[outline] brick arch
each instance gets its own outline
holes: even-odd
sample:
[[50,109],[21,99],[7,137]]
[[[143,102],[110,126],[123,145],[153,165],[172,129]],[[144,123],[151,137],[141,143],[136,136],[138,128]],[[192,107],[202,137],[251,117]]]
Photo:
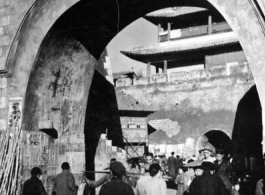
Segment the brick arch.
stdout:
[[[3,76],[9,77],[13,75],[14,65],[15,67],[17,55],[19,55],[19,51],[21,46],[22,41],[26,41],[24,39],[27,32],[31,26],[32,22],[33,24],[36,17],[34,17],[40,13],[44,13],[45,12],[43,11],[48,9],[49,4],[47,0],[41,2],[39,1],[35,1],[30,7],[26,13],[23,18],[20,26],[19,27],[11,44],[7,58],[4,70],[0,70],[0,74]],[[52,19],[56,20],[65,10],[62,9],[57,12],[58,16],[54,15],[53,13],[54,18],[47,20],[47,26],[46,25],[44,30],[42,27],[42,31],[45,35],[50,26],[55,22]],[[54,1],[51,1],[52,5],[58,6],[58,3],[54,5]],[[66,5],[70,3],[69,6],[71,6],[71,4],[69,1],[67,2],[66,0]],[[40,34],[40,39],[43,38]],[[48,22],[51,22],[50,25]],[[68,10],[67,6],[66,7]]]
[[[195,149],[195,153],[197,158],[199,155],[199,149],[200,151],[203,147],[205,143],[209,142],[209,140],[209,138],[205,135],[208,133],[212,133],[210,132],[215,131],[227,136],[231,142],[230,149],[232,148],[232,143],[231,134],[228,133],[228,131],[221,128],[213,128],[211,129],[207,128],[207,130],[202,133],[194,140],[196,140]],[[205,137],[206,139],[207,137],[208,141],[205,142]],[[230,151],[231,150],[226,150],[226,152]],[[224,147],[223,149],[225,149]]]
[[28,84],[30,73],[36,57],[38,55],[38,51],[43,40],[49,30],[59,17],[72,6],[79,2],[79,0],[52,0],[50,1],[46,0],[41,2],[39,1],[35,1],[26,13],[17,31],[8,53],[4,70],[0,72],[0,76],[5,77],[11,77],[9,81],[12,83],[9,92],[9,96],[25,96],[26,88]]
[[231,139],[232,139],[231,131],[230,133],[228,128],[227,130],[223,125],[221,126],[215,127],[217,126],[213,127],[208,127],[204,129],[208,129],[204,131],[203,131],[200,136],[202,136],[208,133],[209,132],[214,130],[223,132],[225,134]]
[[[10,49],[5,71],[0,73],[3,76],[9,76],[14,75],[9,79],[9,83],[10,88],[8,96],[25,96],[25,93],[31,71],[40,46],[44,38],[51,27],[61,15],[74,5],[80,1],[78,0],[56,0],[48,1],[46,0],[40,4],[39,1],[32,5],[21,25],[16,37]],[[265,57],[263,57],[265,50],[265,39],[263,29],[264,27],[262,18],[259,11],[252,1],[253,0],[244,0],[240,1],[236,0],[208,0],[226,19],[236,34],[240,42],[248,60],[253,73],[260,97],[261,101],[265,105],[265,75],[264,77],[265,71],[263,64],[265,64]],[[142,15],[149,9],[140,0],[134,6],[143,7]],[[125,26],[137,18],[140,13],[134,14],[135,16],[131,17],[131,21],[126,21],[126,24],[121,24]],[[20,37],[23,33],[23,38],[16,39]],[[125,6],[125,10],[130,9]],[[200,1],[205,3],[205,0]]]

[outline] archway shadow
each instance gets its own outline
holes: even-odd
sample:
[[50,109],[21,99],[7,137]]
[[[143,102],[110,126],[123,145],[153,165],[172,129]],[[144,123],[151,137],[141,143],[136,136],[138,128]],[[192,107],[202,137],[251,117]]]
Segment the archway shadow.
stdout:
[[[100,137],[101,133],[107,133],[108,139],[112,140],[112,145],[117,147],[124,148],[123,142],[122,133],[118,111],[118,109],[114,87],[111,83],[110,83],[96,70],[94,74],[92,82],[88,99],[86,114],[84,133],[85,135],[85,146],[86,150],[85,154],[86,162],[86,171],[95,171],[95,165],[94,163],[96,151]],[[87,173],[87,178],[95,180],[94,173]]]
[[[258,160],[259,163],[262,163],[262,112],[261,105],[256,86],[256,84],[249,89],[239,102],[236,113],[232,136],[232,139],[234,147],[234,155],[243,155],[248,161],[247,168],[250,169],[249,165],[249,157],[253,157]],[[262,164],[257,164],[256,167],[261,166],[263,167],[263,163]]]

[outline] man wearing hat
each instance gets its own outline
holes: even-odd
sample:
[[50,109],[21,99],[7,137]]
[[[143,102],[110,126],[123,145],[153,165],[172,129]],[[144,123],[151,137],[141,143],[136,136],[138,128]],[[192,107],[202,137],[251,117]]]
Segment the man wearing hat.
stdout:
[[104,184],[101,188],[99,192],[99,195],[134,195],[134,193],[132,187],[128,184],[122,181],[122,177],[126,174],[126,172],[125,168],[122,163],[118,161],[115,161],[110,164],[110,167],[111,181]]
[[196,171],[201,168],[202,174],[201,176],[197,176],[192,182],[189,188],[189,195],[229,195],[229,191],[226,188],[223,182],[220,177],[211,173],[214,169],[214,164],[210,162],[202,162],[201,166],[199,167],[197,167]]
[[204,157],[203,161],[208,162],[214,163],[215,159],[216,160],[215,158],[211,156],[213,154],[211,153],[215,151],[215,149],[209,142],[205,145],[204,150],[204,155],[205,159]]
[[173,152],[171,152],[171,156],[168,158],[168,162],[169,170],[172,172],[173,176],[173,181],[176,177],[176,172],[178,172],[179,166],[177,166],[177,160],[174,156],[175,153]]

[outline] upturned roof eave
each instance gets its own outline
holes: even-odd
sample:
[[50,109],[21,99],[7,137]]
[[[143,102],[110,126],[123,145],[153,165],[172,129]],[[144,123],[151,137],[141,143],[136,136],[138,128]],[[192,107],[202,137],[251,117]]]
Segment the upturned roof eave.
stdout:
[[175,41],[169,42],[169,44],[165,43],[160,44],[158,45],[154,45],[142,47],[135,48],[130,50],[125,50],[119,51],[123,54],[129,57],[132,56],[137,56],[156,55],[170,53],[180,53],[184,52],[197,50],[210,48],[219,47],[226,45],[233,44],[238,44],[239,42],[233,32],[225,32],[227,33],[223,33],[212,35],[206,35],[187,39],[183,39]]
[[164,51],[164,52],[162,51],[150,53],[136,53],[132,52],[120,51],[120,52],[128,57],[133,56],[140,56],[157,55],[161,55],[175,53],[183,53],[193,51],[205,49],[208,49],[217,47],[221,47],[225,45],[230,45],[237,44],[240,42],[238,41],[234,41],[236,42],[232,42],[221,44],[215,45],[202,47],[198,48],[188,49],[178,50]]
[[144,16],[144,18],[172,18],[186,16],[192,14],[197,14],[201,12],[204,13],[204,12],[208,12],[209,10],[205,8],[193,7],[181,7],[177,10],[172,11],[174,10],[161,10],[153,12],[150,13]]

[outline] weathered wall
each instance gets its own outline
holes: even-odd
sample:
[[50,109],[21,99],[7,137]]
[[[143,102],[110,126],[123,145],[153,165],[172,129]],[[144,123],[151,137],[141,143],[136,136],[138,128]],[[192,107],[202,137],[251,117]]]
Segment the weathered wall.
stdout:
[[34,65],[34,69],[31,73],[30,80],[26,96],[24,111],[24,115],[22,128],[28,131],[32,131],[37,130],[39,121],[44,120],[52,120],[54,128],[58,131],[59,136],[73,133],[69,129],[74,129],[76,133],[83,133],[84,119],[88,93],[92,80],[95,68],[97,62],[79,42],[73,39],[60,35],[56,36],[52,36],[44,41],[40,51],[39,56]]
[[10,0],[4,1],[6,0],[1,0],[0,3],[0,55],[0,70],[4,69],[5,65],[5,61],[8,53],[9,47],[11,44],[13,39],[26,12],[30,6],[34,1],[35,0],[25,0],[21,1],[17,0]]
[[[40,145],[39,154],[34,154],[45,160],[39,161],[35,161],[33,155],[23,162],[23,180],[27,179],[28,171],[34,166],[40,166],[44,172],[44,183],[48,192],[50,193],[53,185],[54,176],[61,171],[60,167],[61,163],[66,161],[70,163],[72,173],[75,175],[77,184],[81,181],[83,175],[82,171],[85,171],[85,157],[84,128],[88,94],[95,70],[97,66],[97,60],[83,47],[81,43],[72,38],[67,37],[62,34],[51,34],[45,38],[40,49],[38,59],[35,61],[34,68],[31,73],[26,95],[23,113],[23,121],[22,125],[24,138],[28,135],[33,134],[39,135],[39,129],[42,128],[50,131],[52,127],[58,132],[58,139],[54,140],[49,138],[45,146]],[[34,153],[34,145],[28,144],[24,147],[24,152]],[[42,150],[43,146],[47,149]]]
[[[79,41],[63,33],[59,33],[53,29],[46,37],[42,44],[30,76],[23,114],[23,120],[22,127],[24,131],[23,136],[27,140],[27,136],[36,134],[36,141],[25,144],[23,151],[25,157],[23,163],[23,181],[28,178],[30,169],[34,166],[40,166],[44,172],[44,183],[47,190],[50,194],[53,184],[54,176],[61,171],[60,164],[65,161],[70,163],[71,169],[76,178],[76,184],[79,184],[86,170],[93,171],[99,165],[95,165],[95,158],[99,160],[106,154],[106,149],[100,152],[96,152],[99,142],[100,135],[108,130],[108,138],[113,140],[114,145],[122,147],[122,136],[118,115],[117,103],[113,85],[107,81],[105,75],[108,67],[104,67],[107,53],[103,52],[99,60],[95,59]],[[46,145],[43,146],[38,139],[40,135],[39,130],[44,130],[48,132],[53,130],[58,132],[58,139],[47,138]],[[40,143],[35,147],[34,142]],[[33,159],[35,154],[37,159]],[[91,180],[90,174],[87,174]],[[36,150],[39,151],[36,155]]]
[[[26,95],[27,87],[31,85],[31,81],[28,83],[31,74],[34,61],[41,60],[36,58],[43,40],[50,28],[61,15],[78,1],[76,0],[61,0],[35,1],[39,4],[32,9],[28,9],[34,1],[28,0],[2,0],[0,3],[0,13],[1,17],[0,24],[0,72],[1,76],[0,95],[0,129],[6,129],[8,122],[8,104],[9,98],[16,97],[22,97],[25,102],[24,108],[27,103]],[[169,6],[185,5],[185,3],[196,6],[196,2],[206,5],[205,1],[157,1],[157,5],[149,1],[126,1],[126,3],[120,5],[120,29],[117,25],[117,6],[115,1],[111,4],[104,1],[90,1],[88,3],[91,7],[83,12],[91,14],[85,20],[90,19],[95,22],[87,24],[86,29],[81,29],[89,47],[89,54],[93,50],[98,57],[104,49],[109,41],[123,28],[136,19],[151,11]],[[264,59],[264,46],[265,41],[263,29],[264,29],[264,22],[257,8],[253,4],[254,1],[241,0],[243,1],[231,0],[209,0],[224,16],[238,36],[251,67],[262,103],[263,107],[265,103]],[[62,109],[68,118],[72,107],[70,102],[74,102],[74,106],[80,106],[81,98],[77,101],[73,95],[68,95],[69,100],[64,101],[61,97],[54,101],[33,100],[37,105],[44,106],[53,106],[53,103],[60,102],[67,107]],[[162,93],[167,95],[172,93],[176,85],[161,84],[158,92],[151,88],[150,96],[147,96],[148,104],[153,104],[151,97],[156,93],[162,97]],[[29,130],[36,130],[37,124],[35,116],[31,126],[29,121],[23,122]],[[242,84],[242,79],[239,78],[226,81],[243,88],[248,88]],[[51,92],[51,88],[46,90],[45,94],[40,92],[35,96],[37,100],[42,95],[45,100]],[[71,127],[79,129],[80,125],[77,119],[72,117]],[[41,113],[42,108],[35,110],[31,108],[38,116],[47,117],[47,113]],[[48,79],[54,79],[51,74],[51,71],[48,69],[44,72]],[[215,105],[213,97],[210,101],[206,101],[205,108],[210,108],[210,102]],[[59,121],[63,118],[59,113],[53,114]],[[8,76],[6,73],[10,65],[14,68]],[[138,93],[146,93],[144,87],[139,87]],[[184,104],[178,101],[179,104],[189,106],[193,101],[190,103],[183,100]],[[60,132],[63,128],[56,121],[53,126],[59,127]],[[42,84],[35,80],[40,90],[46,83]],[[22,39],[14,39],[16,34],[24,38]],[[191,96],[201,90],[196,88],[196,91],[190,93]],[[6,62],[6,56],[10,54],[11,58]],[[204,84],[210,86],[212,85],[205,80]],[[27,20],[23,18],[28,10]],[[79,8],[74,16],[81,13]],[[24,28],[21,32],[19,26]],[[202,113],[206,112],[203,107]],[[176,92],[174,96],[179,97]],[[76,143],[72,139],[71,143]],[[193,98],[187,97],[188,100]],[[73,114],[74,117],[79,115]],[[59,59],[55,59],[59,63]],[[55,69],[55,73],[59,71]],[[225,89],[225,85],[221,88]],[[220,90],[219,94],[223,94]],[[208,98],[200,98],[207,100]],[[200,94],[203,97],[203,93]]]
[[[200,70],[189,72],[180,72],[175,74],[175,82],[133,86],[127,87],[120,87],[116,88],[117,94],[124,94],[133,96],[140,104],[143,104],[157,111],[153,114],[149,115],[148,119],[150,125],[160,126],[162,131],[157,132],[152,135],[149,140],[151,144],[161,144],[165,143],[172,144],[178,144],[185,143],[186,137],[197,138],[210,130],[222,130],[230,135],[231,138],[234,123],[235,115],[239,101],[255,82],[249,71],[247,63],[243,63],[235,64],[228,63],[220,66],[214,67],[208,69],[208,74],[200,74],[204,70]],[[178,123],[172,129],[171,127],[174,122]],[[168,122],[161,119],[171,119]],[[160,125],[154,123],[161,123]],[[204,75],[202,78],[200,75]]]

